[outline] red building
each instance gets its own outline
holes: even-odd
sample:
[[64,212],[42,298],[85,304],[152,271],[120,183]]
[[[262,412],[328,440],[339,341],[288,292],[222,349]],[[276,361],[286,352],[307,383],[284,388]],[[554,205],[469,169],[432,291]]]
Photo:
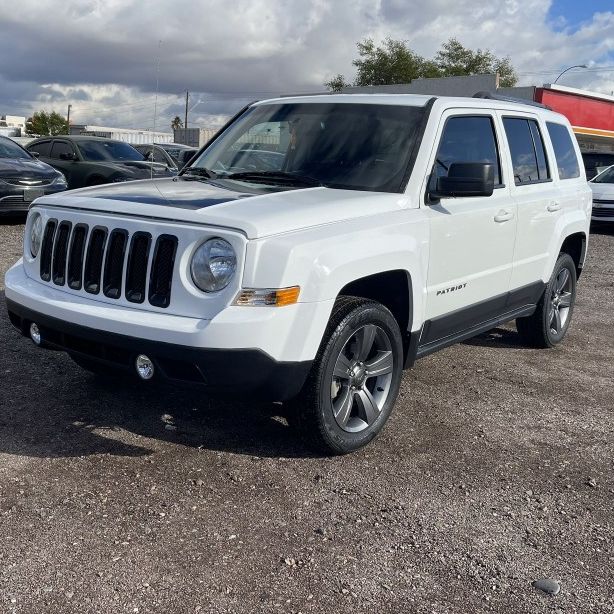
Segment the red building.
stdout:
[[534,100],[548,106],[567,117],[572,125],[582,151],[587,152],[614,153],[614,96],[607,95],[553,84],[534,88]]

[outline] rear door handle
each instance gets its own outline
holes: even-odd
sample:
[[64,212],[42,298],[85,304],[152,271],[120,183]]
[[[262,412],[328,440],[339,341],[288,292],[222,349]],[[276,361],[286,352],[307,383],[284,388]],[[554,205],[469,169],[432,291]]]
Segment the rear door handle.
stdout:
[[513,217],[513,213],[509,211],[504,210],[500,210],[494,217],[494,221],[498,223],[500,223],[508,221],[512,219]]
[[560,210],[562,208],[561,207],[560,203],[556,202],[552,202],[554,203],[550,203],[547,207],[547,210],[550,212],[555,212]]

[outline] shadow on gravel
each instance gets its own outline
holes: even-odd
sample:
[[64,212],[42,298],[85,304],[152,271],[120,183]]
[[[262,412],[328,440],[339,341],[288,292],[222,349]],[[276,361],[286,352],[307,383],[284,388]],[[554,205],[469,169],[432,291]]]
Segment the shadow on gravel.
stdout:
[[105,379],[81,370],[65,353],[39,349],[13,329],[5,312],[4,292],[0,291],[0,394],[0,453],[40,457],[68,457],[104,454],[123,456],[144,456],[152,453],[155,446],[140,437],[198,448],[228,451],[240,454],[268,457],[313,457],[313,453],[301,443],[296,434],[280,416],[281,406],[269,403],[247,403],[209,398],[203,390],[176,388],[155,383],[145,383],[131,379]]
[[469,339],[462,343],[473,346],[488,347],[511,348],[526,348],[526,343],[525,345],[516,330],[500,328],[495,328],[491,330]]

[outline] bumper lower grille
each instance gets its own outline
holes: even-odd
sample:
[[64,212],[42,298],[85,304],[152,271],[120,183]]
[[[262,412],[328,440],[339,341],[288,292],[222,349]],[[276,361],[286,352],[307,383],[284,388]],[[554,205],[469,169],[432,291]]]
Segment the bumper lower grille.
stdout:
[[73,225],[69,222],[50,219],[45,227],[40,256],[40,276],[42,280],[60,286],[66,285],[73,290],[83,290],[90,294],[98,294],[102,291],[105,296],[112,299],[121,299],[124,295],[128,302],[143,303],[147,297],[152,306],[167,308],[170,303],[174,265],[178,242],[177,237],[165,234],[158,236],[151,256],[152,236],[145,232],[134,232],[131,237],[127,230],[119,228],[110,229],[97,225],[90,230],[86,224]]

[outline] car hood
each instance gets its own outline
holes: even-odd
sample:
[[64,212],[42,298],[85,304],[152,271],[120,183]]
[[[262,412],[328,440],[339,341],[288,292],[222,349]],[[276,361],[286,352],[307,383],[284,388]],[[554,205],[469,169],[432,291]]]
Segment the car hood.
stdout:
[[267,192],[244,191],[246,185],[235,182],[202,181],[181,177],[169,179],[136,181],[68,191],[59,196],[46,196],[37,200],[37,204],[50,205],[151,217],[237,229],[252,239],[367,216],[375,216],[407,207],[407,196],[400,194],[378,193],[320,187]]
[[593,193],[593,198],[600,200],[614,200],[614,184],[606,183],[595,183],[589,182],[589,186],[590,186]]
[[47,164],[36,159],[14,159],[0,158],[0,178],[45,179],[51,179],[58,175],[57,171]]

